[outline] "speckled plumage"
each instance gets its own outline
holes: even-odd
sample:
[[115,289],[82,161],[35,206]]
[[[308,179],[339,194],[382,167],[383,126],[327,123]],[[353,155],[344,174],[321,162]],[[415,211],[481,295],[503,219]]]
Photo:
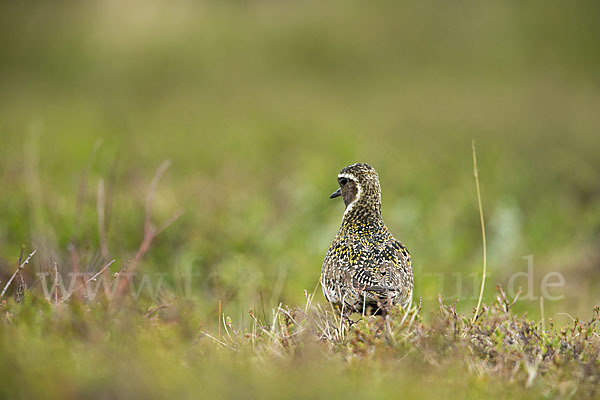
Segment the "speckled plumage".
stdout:
[[337,235],[328,250],[324,260],[321,275],[321,282],[325,297],[347,313],[354,312],[365,313],[385,308],[391,304],[400,304],[405,307],[411,300],[413,287],[413,275],[410,254],[404,245],[393,237],[384,223],[381,214],[381,191],[377,173],[369,164],[358,163],[343,168],[338,175],[339,189],[331,195],[332,198],[341,196],[346,206],[341,226]]

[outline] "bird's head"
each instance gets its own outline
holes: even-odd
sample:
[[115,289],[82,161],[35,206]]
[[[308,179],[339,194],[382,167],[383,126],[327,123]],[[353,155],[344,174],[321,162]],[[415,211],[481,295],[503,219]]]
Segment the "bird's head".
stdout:
[[357,219],[363,219],[371,217],[381,218],[381,192],[378,175],[374,168],[367,164],[363,163],[356,163],[343,168],[338,175],[339,189],[330,195],[330,198],[342,197],[346,206],[344,217],[351,216]]

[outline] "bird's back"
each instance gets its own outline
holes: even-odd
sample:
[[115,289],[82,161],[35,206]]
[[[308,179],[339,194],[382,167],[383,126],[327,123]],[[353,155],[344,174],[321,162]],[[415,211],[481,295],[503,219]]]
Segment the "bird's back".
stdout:
[[327,253],[323,264],[321,281],[326,298],[333,303],[352,311],[361,312],[369,309],[378,308],[387,304],[398,304],[405,305],[410,299],[412,292],[413,280],[410,256],[404,245],[395,239],[381,220],[379,223],[351,223],[342,226]]

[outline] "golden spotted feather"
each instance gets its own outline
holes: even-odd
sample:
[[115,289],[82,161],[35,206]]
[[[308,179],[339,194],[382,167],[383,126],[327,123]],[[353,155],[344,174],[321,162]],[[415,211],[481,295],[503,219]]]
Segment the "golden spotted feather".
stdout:
[[394,304],[405,306],[410,302],[413,288],[413,276],[410,254],[404,245],[393,237],[381,218],[380,190],[378,177],[374,169],[366,164],[354,164],[343,169],[338,176],[340,188],[332,197],[342,196],[346,205],[346,209],[340,230],[328,250],[322,267],[321,282],[325,298],[347,312],[372,312]]

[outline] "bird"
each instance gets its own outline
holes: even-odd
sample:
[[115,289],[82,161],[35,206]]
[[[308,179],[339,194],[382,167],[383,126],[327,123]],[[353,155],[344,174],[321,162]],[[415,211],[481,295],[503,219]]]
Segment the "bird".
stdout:
[[405,245],[394,238],[383,221],[381,211],[381,191],[379,177],[375,169],[366,163],[356,163],[345,167],[336,176],[340,187],[329,196],[333,199],[339,197],[343,199],[345,206],[341,227],[328,249],[323,262],[320,281],[325,298],[337,308],[343,315],[348,316],[354,313],[380,315],[386,315],[392,306],[399,305],[405,308],[410,304],[414,285],[411,256]]

